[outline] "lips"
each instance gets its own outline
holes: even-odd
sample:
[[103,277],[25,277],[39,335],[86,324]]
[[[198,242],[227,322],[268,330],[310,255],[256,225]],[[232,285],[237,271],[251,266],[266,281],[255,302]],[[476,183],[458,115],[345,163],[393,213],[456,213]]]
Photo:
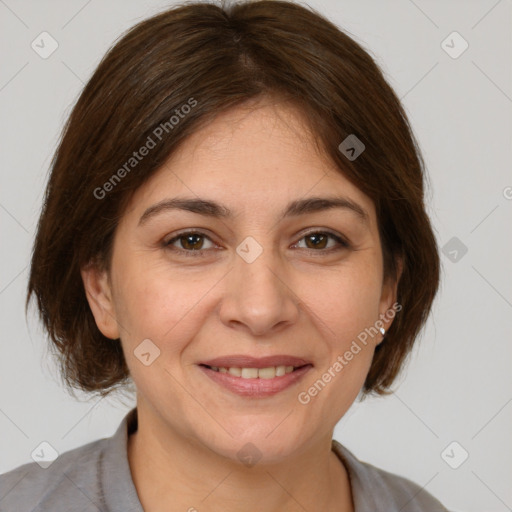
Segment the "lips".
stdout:
[[199,365],[198,367],[204,375],[221,387],[237,395],[248,398],[264,398],[272,396],[285,390],[298,383],[312,369],[312,365],[307,364],[281,376],[277,376],[268,379],[264,378],[245,378],[232,375],[229,373],[221,373],[212,369],[208,366],[204,365]]
[[294,385],[306,375],[313,367],[310,361],[293,356],[283,355],[270,356],[259,358],[241,355],[219,357],[201,362],[198,366],[202,373],[219,385],[233,393],[249,398],[265,398],[276,394]]
[[211,367],[224,368],[230,368],[234,367],[239,368],[257,368],[257,369],[270,367],[287,366],[299,367],[313,363],[312,362],[295,356],[283,355],[268,356],[260,358],[256,358],[251,356],[241,355],[232,355],[230,356],[223,356],[208,360],[202,361],[200,364]]

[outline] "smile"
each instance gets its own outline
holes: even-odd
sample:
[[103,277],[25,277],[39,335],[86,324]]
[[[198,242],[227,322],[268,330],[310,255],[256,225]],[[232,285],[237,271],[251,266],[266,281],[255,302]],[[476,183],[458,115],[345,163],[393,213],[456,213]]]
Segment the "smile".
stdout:
[[296,369],[294,366],[285,366],[281,366],[262,368],[252,368],[228,367],[230,368],[222,367],[210,367],[211,369],[220,373],[228,373],[236,377],[240,377],[246,379],[254,379],[258,378],[263,379],[271,379],[275,377],[279,377],[292,372]]
[[309,364],[295,367],[290,365],[269,366],[264,368],[244,367],[220,367],[201,364],[198,366],[204,374],[221,387],[231,392],[240,396],[255,398],[262,398],[271,396],[281,392],[290,387],[302,379],[305,375],[313,366]]

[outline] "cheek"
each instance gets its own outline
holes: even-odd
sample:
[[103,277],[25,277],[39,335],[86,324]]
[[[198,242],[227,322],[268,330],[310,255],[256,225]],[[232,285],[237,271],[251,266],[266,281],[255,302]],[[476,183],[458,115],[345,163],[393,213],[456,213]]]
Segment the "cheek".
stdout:
[[344,274],[343,279],[332,279],[325,282],[309,295],[310,306],[314,313],[313,318],[317,318],[317,329],[323,333],[323,350],[318,352],[320,359],[318,370],[301,390],[303,394],[298,397],[301,404],[306,401],[316,408],[316,414],[326,419],[326,424],[335,425],[349,408],[356,398],[363,385],[372,362],[375,344],[380,339],[373,325],[378,319],[378,310],[380,295],[380,287],[371,275],[363,279],[358,272],[352,275]]
[[309,283],[309,293],[303,296],[313,314],[311,318],[317,323],[316,327],[322,334],[324,350],[319,351],[321,361],[317,372],[308,383],[309,389],[313,394],[318,393],[317,407],[324,409],[322,413],[335,423],[357,396],[364,382],[373,358],[375,343],[380,339],[374,325],[379,318],[379,306],[381,290],[381,278],[378,265],[346,267]]
[[132,346],[136,345],[146,338],[152,339],[159,347],[166,343],[165,349],[174,352],[179,351],[181,347],[174,343],[169,344],[169,340],[187,339],[187,331],[191,330],[191,320],[196,312],[201,309],[201,302],[207,295],[215,283],[215,276],[186,274],[173,271],[166,265],[160,263],[156,265],[140,265],[132,264],[131,268],[125,267],[124,276],[119,275],[117,288],[119,292],[116,309],[121,323],[126,329],[127,333],[124,340],[126,344]]
[[328,329],[332,343],[342,348],[365,329],[373,325],[379,318],[379,307],[381,291],[381,278],[374,268],[363,268],[362,270],[355,268],[338,271],[319,280],[313,280],[308,288],[309,292],[303,294],[302,296],[316,316]]
[[[178,406],[175,398],[168,395],[170,389],[179,392],[174,386],[174,379],[170,376],[177,376],[181,370],[182,355],[190,340],[194,337],[200,321],[196,316],[201,313],[201,297],[207,294],[212,285],[203,280],[195,283],[193,279],[181,280],[166,272],[148,268],[143,272],[133,272],[120,289],[121,308],[120,321],[126,329],[126,334],[122,338],[122,345],[127,365],[137,388],[147,396],[154,396],[154,400],[161,400],[164,396]],[[145,353],[150,353],[147,367],[143,359]],[[148,344],[147,339],[153,342]]]

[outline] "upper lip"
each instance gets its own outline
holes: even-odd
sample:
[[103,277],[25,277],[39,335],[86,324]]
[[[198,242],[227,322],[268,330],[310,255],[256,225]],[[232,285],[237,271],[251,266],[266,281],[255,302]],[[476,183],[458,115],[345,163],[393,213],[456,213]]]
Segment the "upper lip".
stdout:
[[231,355],[229,356],[223,356],[208,360],[198,363],[204,365],[225,368],[235,367],[242,368],[263,368],[281,366],[290,366],[299,367],[312,363],[309,361],[298,357],[286,355],[277,355],[258,358],[245,355]]

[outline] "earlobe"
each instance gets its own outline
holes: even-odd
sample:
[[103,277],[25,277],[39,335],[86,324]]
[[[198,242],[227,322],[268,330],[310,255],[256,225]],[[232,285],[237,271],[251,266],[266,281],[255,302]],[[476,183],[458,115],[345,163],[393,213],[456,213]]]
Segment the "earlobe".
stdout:
[[104,336],[113,339],[118,339],[120,335],[115,310],[111,287],[109,280],[107,271],[102,271],[91,264],[81,269],[81,274],[88,303],[95,320],[97,326]]

